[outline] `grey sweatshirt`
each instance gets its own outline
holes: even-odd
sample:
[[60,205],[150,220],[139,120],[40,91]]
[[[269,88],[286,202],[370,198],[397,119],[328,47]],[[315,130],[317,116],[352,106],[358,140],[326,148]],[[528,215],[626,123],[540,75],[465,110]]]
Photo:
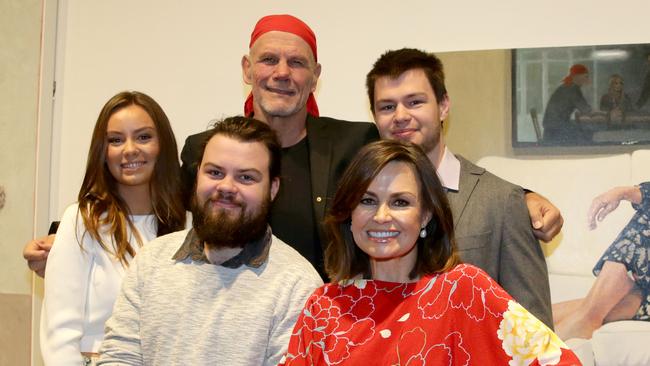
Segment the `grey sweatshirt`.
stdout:
[[191,260],[176,261],[172,259],[188,234],[186,230],[160,237],[144,246],[131,265],[123,283],[121,292],[116,301],[112,317],[107,322],[98,365],[276,365],[285,353],[294,324],[306,300],[315,288],[322,284],[320,277],[308,261],[276,237],[272,237],[268,260],[258,268],[243,265],[235,269]]

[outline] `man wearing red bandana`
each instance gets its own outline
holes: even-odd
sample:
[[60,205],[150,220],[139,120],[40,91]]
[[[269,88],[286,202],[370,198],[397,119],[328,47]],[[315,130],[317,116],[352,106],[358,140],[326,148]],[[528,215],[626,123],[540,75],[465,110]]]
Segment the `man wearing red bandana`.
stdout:
[[[282,146],[282,182],[270,214],[270,223],[275,235],[291,245],[313,264],[323,278],[327,278],[323,269],[322,245],[326,241],[320,229],[328,201],[334,196],[337,180],[350,160],[363,145],[379,138],[376,128],[369,123],[343,121],[320,116],[313,93],[322,68],[318,61],[316,38],[312,30],[304,22],[290,15],[271,15],[260,18],[251,35],[249,54],[243,56],[241,63],[244,82],[252,87],[244,106],[245,114],[268,123],[277,134]],[[204,133],[188,137],[181,155],[187,192],[191,190],[196,172],[195,162]]]

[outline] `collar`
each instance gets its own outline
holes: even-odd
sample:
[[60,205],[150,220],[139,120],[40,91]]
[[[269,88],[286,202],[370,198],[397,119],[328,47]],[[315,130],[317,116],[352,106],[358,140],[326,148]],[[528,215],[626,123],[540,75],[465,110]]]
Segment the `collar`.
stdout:
[[459,191],[460,169],[460,162],[448,148],[449,147],[445,146],[442,159],[437,169],[437,173],[440,180],[444,188],[454,191]]
[[[257,268],[266,262],[268,258],[272,237],[271,227],[267,225],[266,233],[259,239],[246,244],[240,253],[224,262],[218,265],[229,268],[235,269],[243,265],[250,267]],[[204,250],[204,242],[198,238],[193,228],[188,233],[182,245],[172,258],[174,261],[184,261],[188,259],[202,263],[211,264],[205,255]]]

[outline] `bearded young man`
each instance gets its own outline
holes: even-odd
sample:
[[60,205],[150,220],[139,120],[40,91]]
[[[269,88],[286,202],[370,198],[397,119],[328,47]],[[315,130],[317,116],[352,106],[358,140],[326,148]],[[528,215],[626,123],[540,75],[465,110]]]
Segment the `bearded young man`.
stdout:
[[270,205],[280,186],[280,146],[273,131],[264,123],[245,117],[232,117],[219,123],[211,130],[200,161],[192,203],[193,228],[154,239],[143,247],[130,266],[111,318],[107,321],[105,338],[100,351],[100,365],[122,364],[137,365],[194,365],[207,364],[230,365],[277,365],[286,349],[293,326],[306,299],[322,282],[313,267],[293,249],[274,236],[268,223]]

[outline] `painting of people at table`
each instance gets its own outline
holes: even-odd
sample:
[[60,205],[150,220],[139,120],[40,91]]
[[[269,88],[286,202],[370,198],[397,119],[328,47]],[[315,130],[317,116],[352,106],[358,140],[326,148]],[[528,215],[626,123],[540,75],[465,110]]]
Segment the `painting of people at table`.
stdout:
[[587,46],[526,49],[513,50],[513,146],[577,146],[600,145],[650,145],[650,44],[645,44],[631,45]]

